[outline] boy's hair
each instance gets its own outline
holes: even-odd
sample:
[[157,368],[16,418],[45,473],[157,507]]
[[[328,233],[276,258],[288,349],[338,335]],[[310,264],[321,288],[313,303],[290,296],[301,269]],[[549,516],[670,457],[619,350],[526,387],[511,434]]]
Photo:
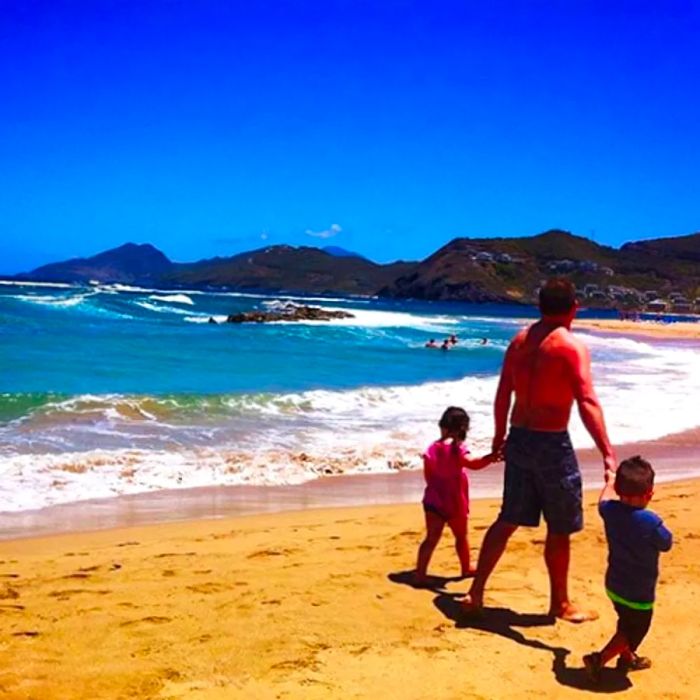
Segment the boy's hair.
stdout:
[[466,436],[470,423],[470,417],[464,409],[452,406],[447,408],[443,414],[439,422],[439,427],[444,430],[450,435],[462,441],[466,440]]
[[539,308],[542,314],[553,316],[569,313],[573,309],[576,302],[576,290],[574,285],[570,280],[559,277],[550,278],[539,290]]
[[625,460],[621,462],[616,473],[615,482],[615,489],[619,496],[628,496],[632,497],[645,495],[653,489],[655,473],[651,465],[648,461],[637,455]]

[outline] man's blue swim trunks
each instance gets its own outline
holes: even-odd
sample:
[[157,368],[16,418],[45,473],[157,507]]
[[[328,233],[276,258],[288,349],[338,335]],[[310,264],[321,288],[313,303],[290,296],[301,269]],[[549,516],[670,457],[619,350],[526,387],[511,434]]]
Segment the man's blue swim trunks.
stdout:
[[555,432],[535,431],[518,427],[511,427],[505,446],[505,469],[503,502],[499,520],[515,525],[538,526],[542,514],[552,534],[571,534],[583,529],[582,490],[581,474],[568,432]]

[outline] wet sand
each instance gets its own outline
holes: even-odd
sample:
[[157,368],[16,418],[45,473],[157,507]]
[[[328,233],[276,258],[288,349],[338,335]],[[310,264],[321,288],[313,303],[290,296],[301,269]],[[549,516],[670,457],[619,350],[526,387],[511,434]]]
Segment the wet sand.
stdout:
[[[341,506],[416,503],[420,501],[424,484],[421,471],[403,471],[389,474],[332,476],[294,486],[233,486],[163,491],[59,505],[38,510],[0,514],[0,540],[43,536],[62,533],[135,526],[163,522],[222,518],[256,514]],[[617,453],[620,459],[640,452],[655,464],[658,482],[685,478],[700,474],[700,429],[665,437],[660,440],[620,446]],[[472,498],[500,496],[503,466],[498,464],[486,470],[469,474]],[[588,449],[577,451],[586,489],[597,488],[601,483],[602,466],[597,450]]]

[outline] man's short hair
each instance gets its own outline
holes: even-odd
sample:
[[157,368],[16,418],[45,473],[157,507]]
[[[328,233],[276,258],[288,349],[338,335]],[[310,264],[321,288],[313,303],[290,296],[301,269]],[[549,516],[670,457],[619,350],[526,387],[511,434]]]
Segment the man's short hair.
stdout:
[[632,497],[645,495],[653,489],[655,473],[651,465],[648,461],[637,455],[625,460],[621,462],[616,473],[615,482],[615,489],[618,495]]
[[556,277],[550,279],[540,288],[539,295],[539,308],[542,314],[553,316],[567,314],[574,308],[576,301],[576,290],[574,284],[569,280],[564,278]]

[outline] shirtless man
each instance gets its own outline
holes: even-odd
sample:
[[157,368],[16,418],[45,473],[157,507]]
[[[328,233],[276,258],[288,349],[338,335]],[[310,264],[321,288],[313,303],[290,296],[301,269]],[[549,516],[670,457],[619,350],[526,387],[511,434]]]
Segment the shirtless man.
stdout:
[[[463,605],[468,613],[482,609],[485,584],[504,551],[509,538],[519,526],[537,526],[542,513],[547,524],[545,558],[550,580],[550,614],[570,622],[581,622],[598,617],[595,613],[579,610],[569,599],[567,585],[571,535],[583,528],[581,476],[567,430],[572,406],[576,401],[582,421],[603,456],[603,472],[606,477],[616,469],[615,457],[607,435],[602,411],[592,384],[589,350],[569,331],[577,309],[574,284],[562,279],[551,279],[541,288],[539,296],[540,320],[516,335],[506,353],[494,405],[495,431],[492,448],[494,455],[504,449],[505,469],[503,504],[499,517],[486,534],[480,553],[477,573]],[[515,398],[507,441],[506,431],[513,393]]]

